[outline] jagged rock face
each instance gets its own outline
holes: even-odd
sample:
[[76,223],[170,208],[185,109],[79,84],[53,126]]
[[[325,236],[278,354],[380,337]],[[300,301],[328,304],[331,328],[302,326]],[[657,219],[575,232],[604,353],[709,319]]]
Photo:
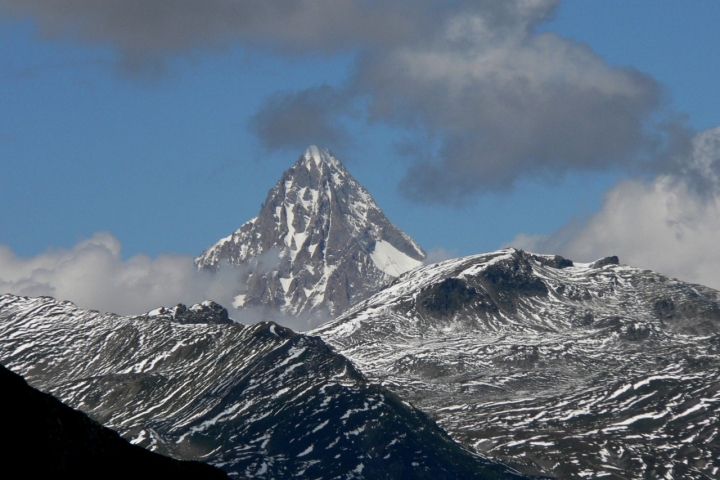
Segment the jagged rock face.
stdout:
[[232,478],[417,479],[526,479],[505,466],[464,450],[424,414],[382,387],[368,382],[346,358],[332,351],[320,338],[295,333],[269,321],[248,326],[212,321],[186,323],[186,311],[214,310],[211,305],[156,310],[145,316],[123,317],[79,309],[72,304],[45,297],[35,299],[2,294],[0,298],[0,362],[24,376],[35,387],[53,395],[114,430],[133,443],[179,459],[201,460],[225,470]]
[[313,332],[353,361],[369,377],[420,407],[459,441],[526,472],[551,474],[564,478],[720,478],[720,291],[681,282],[649,271],[620,265],[617,257],[609,257],[590,264],[576,264],[562,257],[530,254],[510,249],[428,265],[403,275],[390,286]]
[[264,307],[297,316],[308,314],[335,316],[378,290],[399,275],[420,265],[425,257],[423,250],[409,237],[388,220],[369,194],[328,150],[310,147],[270,192],[258,216],[241,226],[236,232],[209,248],[195,260],[199,268],[217,269],[225,262],[240,269],[242,288],[234,302],[234,307]]

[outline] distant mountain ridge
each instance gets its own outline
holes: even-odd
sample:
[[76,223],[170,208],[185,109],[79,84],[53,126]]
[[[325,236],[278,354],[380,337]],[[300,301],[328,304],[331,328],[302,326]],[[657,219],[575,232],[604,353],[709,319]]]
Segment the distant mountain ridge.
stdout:
[[257,217],[245,223],[235,232],[204,251],[195,261],[200,269],[224,268],[223,263],[236,267],[241,274],[241,288],[233,304],[236,308],[260,307],[295,316],[333,317],[372,294],[401,274],[422,264],[426,254],[410,237],[390,222],[376,204],[367,190],[360,185],[329,150],[311,146],[270,191]]
[[444,261],[418,268],[396,279],[393,284],[335,319],[312,331],[352,361],[370,379],[381,384],[426,412],[457,440],[525,472],[558,476],[564,479],[602,478],[617,479],[677,478],[703,480],[720,476],[720,291],[675,280],[651,271],[621,265],[616,256],[583,265],[558,256],[533,254],[513,248]]

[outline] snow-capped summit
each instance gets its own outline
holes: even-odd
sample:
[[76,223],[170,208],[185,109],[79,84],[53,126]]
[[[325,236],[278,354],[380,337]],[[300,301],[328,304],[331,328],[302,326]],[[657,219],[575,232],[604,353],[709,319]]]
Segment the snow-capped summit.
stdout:
[[312,145],[284,175],[269,193],[257,217],[247,222],[231,235],[211,246],[195,260],[199,268],[216,269],[224,262],[241,269],[242,281],[233,306],[278,309],[286,314],[301,316],[310,314],[317,318],[325,314],[334,316],[375,292],[399,275],[420,265],[425,257],[423,250],[407,235],[388,220],[365,188],[360,185],[329,150]]

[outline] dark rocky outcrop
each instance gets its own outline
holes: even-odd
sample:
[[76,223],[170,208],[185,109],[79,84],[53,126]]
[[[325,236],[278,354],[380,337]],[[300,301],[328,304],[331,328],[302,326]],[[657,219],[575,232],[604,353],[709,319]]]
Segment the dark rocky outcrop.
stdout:
[[[450,278],[441,282],[422,292],[418,301],[420,308],[429,313],[442,317],[446,317],[461,311],[466,308],[476,307],[484,300],[490,300],[486,294],[480,294],[474,287],[469,287],[465,281],[457,278]],[[488,303],[487,307],[494,307],[494,304]]]
[[558,269],[568,268],[574,266],[573,261],[558,255],[529,255],[532,259],[538,262],[542,265]]
[[619,258],[616,256],[608,256],[591,263],[589,268],[599,268],[603,267],[607,265],[619,265]]
[[202,303],[193,305],[189,308],[183,304],[179,304],[172,308],[168,308],[162,307],[152,312],[152,316],[162,317],[181,324],[233,324],[234,322],[229,317],[227,309],[212,301],[206,301]]

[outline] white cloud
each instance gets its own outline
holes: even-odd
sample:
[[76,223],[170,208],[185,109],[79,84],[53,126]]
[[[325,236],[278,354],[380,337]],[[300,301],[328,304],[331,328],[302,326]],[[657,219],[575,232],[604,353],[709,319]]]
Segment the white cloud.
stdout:
[[[248,268],[221,268],[216,272],[197,269],[190,255],[164,254],[154,259],[142,254],[134,255],[126,260],[122,259],[120,242],[109,233],[101,232],[79,242],[70,249],[54,249],[30,258],[19,257],[6,245],[0,244],[0,294],[8,293],[21,296],[50,296],[60,300],[69,300],[81,308],[126,315],[142,314],[161,306],[169,307],[181,303],[189,305],[211,299],[228,309],[230,317],[244,325],[263,321],[273,321],[298,331],[303,331],[317,325],[318,318],[296,318],[258,308],[235,309],[231,306],[235,295],[247,289]],[[261,273],[273,268],[277,251],[271,250],[262,257],[261,264],[255,271]]]
[[656,271],[672,277],[720,289],[720,190],[716,168],[720,162],[720,127],[699,134],[694,141],[694,153],[686,163],[686,170],[694,170],[713,184],[713,188],[697,191],[691,176],[662,175],[651,181],[631,180],[623,181],[608,192],[602,209],[582,224],[569,225],[550,236],[519,234],[510,244],[540,253],[557,253],[577,261],[590,261],[603,256],[618,255],[622,263]]
[[454,258],[458,256],[456,252],[448,250],[444,248],[440,247],[436,247],[428,252],[426,257],[424,261],[423,260],[423,265],[428,265],[441,262],[447,260]]
[[234,292],[238,289],[237,273],[228,268],[216,274],[197,270],[191,256],[166,254],[153,258],[140,254],[123,261],[120,242],[108,233],[97,233],[91,238],[80,242],[70,249],[57,249],[29,258],[18,257],[7,245],[0,245],[0,292],[26,296],[48,295],[61,300],[69,300],[81,307],[126,315],[143,313],[160,306],[172,306],[178,303],[190,304],[210,299],[229,307]]

